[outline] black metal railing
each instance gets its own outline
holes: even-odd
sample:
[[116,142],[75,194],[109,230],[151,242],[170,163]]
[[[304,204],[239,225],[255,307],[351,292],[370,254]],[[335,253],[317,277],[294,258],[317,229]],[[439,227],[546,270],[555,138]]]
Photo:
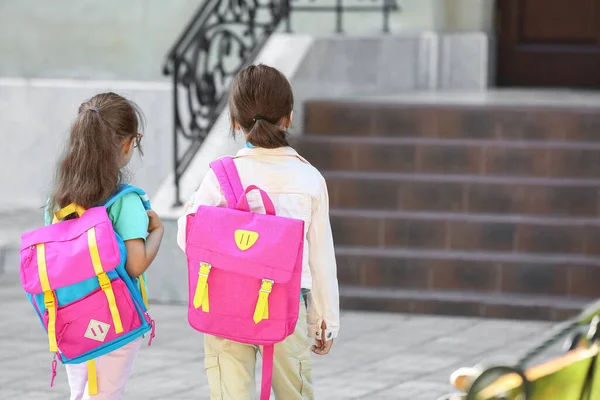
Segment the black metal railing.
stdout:
[[[382,17],[382,33],[390,33],[390,21],[391,13],[400,10],[397,0],[356,0],[351,3],[346,0],[331,0],[327,2],[315,0],[305,0],[304,2],[293,0],[290,6],[290,11],[294,13],[303,12],[315,13],[316,12],[333,14],[335,19],[335,33],[344,33],[344,15],[350,13],[380,13]],[[289,33],[293,32],[292,25],[292,20],[291,15],[286,20],[286,31]]]
[[256,57],[272,33],[284,23],[286,32],[292,32],[292,12],[329,12],[335,15],[335,32],[343,32],[344,13],[363,12],[377,12],[382,14],[382,32],[390,32],[390,13],[399,9],[396,0],[364,0],[367,5],[347,5],[345,0],[331,0],[326,3],[312,0],[220,0],[205,0],[169,52],[163,70],[164,74],[172,77],[174,114],[173,151],[175,194],[175,206],[181,205],[179,181],[225,107],[231,81],[241,68]]

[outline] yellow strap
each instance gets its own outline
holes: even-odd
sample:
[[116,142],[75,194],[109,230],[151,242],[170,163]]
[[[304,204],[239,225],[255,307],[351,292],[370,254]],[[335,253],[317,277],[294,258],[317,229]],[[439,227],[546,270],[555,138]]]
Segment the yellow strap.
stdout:
[[211,269],[211,265],[206,263],[200,263],[199,276],[194,296],[193,303],[195,309],[202,307],[202,312],[210,312],[209,300],[208,283],[208,278]]
[[91,228],[88,232],[88,245],[91,258],[94,269],[99,281],[100,286],[104,292],[107,299],[115,330],[116,334],[123,332],[123,328],[119,312],[110,280],[104,271],[102,266],[97,244],[95,228]]
[[149,304],[147,294],[147,290],[145,282],[144,275],[139,276],[139,286],[143,302],[147,310],[149,309]]
[[263,320],[269,319],[268,299],[273,287],[274,283],[272,280],[263,279],[261,287],[259,291],[259,295],[253,318],[255,323],[257,324]]
[[86,210],[82,207],[74,203],[72,203],[67,206],[59,210],[54,214],[53,223],[53,224],[56,223],[70,215],[74,213],[76,213],[81,217],[85,211]]
[[49,280],[47,272],[47,267],[45,253],[45,245],[42,243],[36,245],[38,265],[38,273],[41,285],[44,292],[44,302],[45,306],[48,311],[48,329],[49,351],[52,352],[57,352],[58,350],[56,334],[56,302],[54,294],[50,286]]
[[42,289],[44,292],[51,291],[51,289],[47,272],[47,267],[45,253],[45,243],[41,243],[36,245],[38,265],[38,272]]
[[48,333],[49,347],[49,351],[54,353],[58,351],[58,347],[56,333],[56,304],[54,294],[52,291],[44,292],[44,300],[45,306],[48,311]]
[[98,394],[97,373],[96,368],[96,364],[95,360],[91,360],[87,362],[88,378],[88,394],[89,396],[93,396]]
[[98,248],[95,228],[88,229],[88,245],[91,258],[94,270],[96,275],[99,276],[104,273],[103,267],[102,266]]

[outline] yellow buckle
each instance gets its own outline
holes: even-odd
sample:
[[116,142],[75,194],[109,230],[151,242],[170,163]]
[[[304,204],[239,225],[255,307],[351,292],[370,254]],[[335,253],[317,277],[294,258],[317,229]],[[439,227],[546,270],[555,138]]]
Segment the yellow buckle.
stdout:
[[253,319],[256,324],[260,323],[262,320],[269,319],[269,312],[268,299],[274,285],[274,281],[267,279],[263,279],[259,293],[258,300],[255,309]]
[[49,309],[55,307],[55,299],[53,294],[52,291],[47,291],[45,292],[44,293],[44,302],[45,308]]
[[212,266],[207,263],[201,262],[198,274],[199,276],[196,287],[193,300],[193,304],[195,309],[202,307],[202,312],[210,312],[209,297],[208,290],[208,277],[210,273]]
[[58,350],[56,332],[56,316],[57,312],[56,303],[52,290],[44,292],[44,304],[47,310],[48,316],[48,332],[49,348],[50,352],[57,352]]
[[109,290],[112,286],[110,280],[107,275],[106,273],[102,273],[102,274],[97,275],[100,286],[103,291]]
[[120,316],[111,282],[106,273],[104,272],[97,275],[98,280],[101,288],[106,296],[116,333],[120,333],[123,331],[122,322]]
[[201,276],[208,277],[212,267],[210,264],[206,263],[201,263],[200,267],[199,272],[198,274]]
[[264,279],[263,278],[261,287],[260,292],[269,293],[271,293],[272,289],[274,285],[274,281],[272,280]]

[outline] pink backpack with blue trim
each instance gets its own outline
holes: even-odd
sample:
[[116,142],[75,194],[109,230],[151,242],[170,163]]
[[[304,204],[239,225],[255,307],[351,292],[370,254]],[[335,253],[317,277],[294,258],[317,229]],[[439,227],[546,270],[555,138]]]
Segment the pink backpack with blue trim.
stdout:
[[[188,215],[187,226],[186,255],[188,260],[189,292],[188,320],[192,327],[201,332],[242,343],[263,346],[263,363],[261,399],[268,400],[271,390],[274,344],[281,342],[294,332],[299,314],[304,236],[304,221],[277,216],[274,205],[266,192],[252,185],[244,189],[232,158],[226,157],[211,164],[227,202],[227,207],[200,206],[194,215]],[[247,196],[252,190],[260,193],[266,214],[250,212]]]
[[[149,316],[144,274],[139,278],[130,278],[125,269],[127,253],[124,243],[114,229],[107,210],[118,199],[128,193],[138,193],[146,209],[151,209],[146,193],[137,187],[122,185],[119,190],[105,205],[88,209],[72,204],[55,213],[52,224],[23,234],[21,240],[21,259],[20,270],[21,282],[34,309],[47,333],[50,351],[56,354],[52,364],[51,387],[56,376],[57,358],[65,364],[88,363],[88,389],[90,396],[98,393],[94,359],[117,349],[150,332],[149,346],[154,336],[154,322]],[[77,214],[79,218],[62,220],[73,214]]]

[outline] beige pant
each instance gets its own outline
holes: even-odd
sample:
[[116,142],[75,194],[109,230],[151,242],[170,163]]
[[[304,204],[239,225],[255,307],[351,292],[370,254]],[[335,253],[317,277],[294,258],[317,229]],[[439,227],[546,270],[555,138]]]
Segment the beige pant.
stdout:
[[[255,380],[257,351],[263,352],[259,346],[247,345],[205,334],[205,367],[207,372],[210,389],[211,400],[248,400],[255,399],[257,390]],[[273,380],[272,385],[277,400],[314,400],[311,378],[312,365],[309,340],[307,334],[306,309],[303,301],[301,301],[299,319],[294,333],[284,341],[275,345]]]

